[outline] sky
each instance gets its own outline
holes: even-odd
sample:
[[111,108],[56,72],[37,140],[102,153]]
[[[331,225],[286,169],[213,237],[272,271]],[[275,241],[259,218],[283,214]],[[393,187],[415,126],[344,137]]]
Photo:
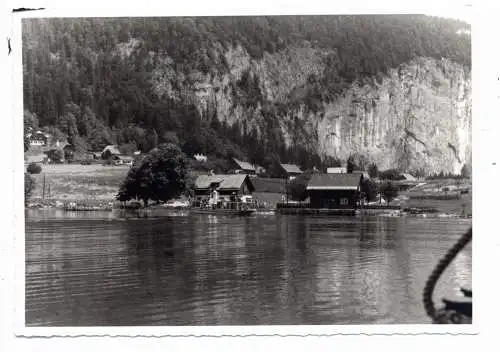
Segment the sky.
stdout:
[[434,16],[457,19],[469,23],[467,24],[472,24],[473,16],[473,11],[471,7],[463,7],[465,8],[447,9],[436,9],[427,11],[423,14]]
[[192,15],[203,15],[213,14],[214,11],[221,15],[237,12],[243,14],[274,13],[299,14],[304,13],[315,14],[326,13],[387,13],[418,13],[458,19],[471,23],[473,9],[493,1],[491,0],[437,0],[401,0],[397,1],[391,0],[327,0],[253,0],[249,2],[239,2],[232,0],[212,0],[208,2],[204,0],[187,0],[164,3],[151,0],[141,0],[140,5],[135,1],[129,0],[90,0],[75,3],[64,0],[7,0],[10,8],[23,7],[37,8],[42,7],[49,10],[65,9],[71,13],[82,13],[79,9],[92,9],[95,14],[101,12],[113,16],[119,15],[121,11],[134,10],[127,13],[142,14],[148,13],[165,15],[174,12]]

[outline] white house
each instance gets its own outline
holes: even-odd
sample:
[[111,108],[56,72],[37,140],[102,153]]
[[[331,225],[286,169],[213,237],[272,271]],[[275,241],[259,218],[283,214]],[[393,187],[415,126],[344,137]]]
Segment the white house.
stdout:
[[327,174],[343,173],[347,173],[347,168],[345,167],[331,167],[327,168]]
[[205,162],[207,161],[207,157],[205,155],[199,154],[195,154],[193,158],[199,162]]

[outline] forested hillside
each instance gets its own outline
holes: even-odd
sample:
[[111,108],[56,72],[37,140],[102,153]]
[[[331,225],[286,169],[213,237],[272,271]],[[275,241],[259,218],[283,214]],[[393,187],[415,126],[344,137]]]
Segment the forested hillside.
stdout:
[[343,158],[343,154],[336,154],[330,151],[317,130],[318,118],[324,115],[326,107],[345,95],[353,86],[380,85],[392,71],[417,58],[446,59],[470,72],[471,59],[470,36],[459,33],[469,26],[461,22],[417,15],[391,16],[306,16],[197,18],[23,19],[24,106],[27,124],[67,138],[77,151],[100,150],[107,144],[118,144],[127,153],[137,148],[145,152],[163,142],[175,142],[189,155],[200,152],[222,161],[233,156],[266,166],[273,159],[299,163],[303,168],[332,164],[332,158]]

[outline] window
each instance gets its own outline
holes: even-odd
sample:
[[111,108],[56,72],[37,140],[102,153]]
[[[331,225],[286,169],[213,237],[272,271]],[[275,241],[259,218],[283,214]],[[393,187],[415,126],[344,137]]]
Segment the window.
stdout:
[[340,200],[340,204],[343,205],[347,205],[349,204],[348,199],[349,198],[341,198]]

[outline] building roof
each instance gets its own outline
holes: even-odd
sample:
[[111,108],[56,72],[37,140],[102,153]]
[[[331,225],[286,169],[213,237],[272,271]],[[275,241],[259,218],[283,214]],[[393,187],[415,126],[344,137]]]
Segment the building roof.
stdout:
[[108,151],[112,154],[116,155],[120,155],[121,153],[116,145],[109,145],[105,147],[102,152],[103,153],[107,151]]
[[362,176],[366,179],[369,179],[370,177],[368,173],[369,172],[357,170],[353,170],[352,172],[353,174],[357,174],[364,175]]
[[256,168],[256,173],[261,174],[266,172],[266,169],[264,167],[257,165]]
[[131,156],[127,156],[121,155],[119,157],[120,160],[127,161],[132,161],[135,159]]
[[413,176],[410,174],[406,173],[402,173],[401,176],[405,178],[405,180],[410,181],[417,181],[417,179]]
[[40,131],[38,131],[36,132],[27,134],[27,137],[33,140],[33,139],[38,140],[42,139],[44,140],[48,139],[49,136]]
[[345,167],[328,167],[327,169],[327,173],[347,173],[347,168]]
[[289,174],[302,174],[303,172],[297,165],[293,164],[280,164],[283,169]]
[[219,190],[235,190],[240,189],[242,185],[245,181],[249,183],[251,189],[253,192],[254,187],[247,175],[243,174],[232,174],[228,175],[224,174],[217,175],[201,175],[196,179],[195,184],[195,189],[208,189],[212,184],[217,183],[220,185],[216,188]]
[[207,156],[206,156],[202,154],[196,154],[192,157],[196,160],[200,162],[206,162],[207,160]]
[[286,188],[287,180],[280,178],[252,178],[252,182],[255,188],[255,192],[274,193],[282,193],[286,192]]
[[242,161],[235,158],[233,158],[233,160],[242,170],[249,171],[255,171],[255,167],[251,164],[248,162]]
[[307,186],[307,190],[355,190],[358,188],[361,178],[361,174],[346,174],[334,173],[332,174],[313,174]]

